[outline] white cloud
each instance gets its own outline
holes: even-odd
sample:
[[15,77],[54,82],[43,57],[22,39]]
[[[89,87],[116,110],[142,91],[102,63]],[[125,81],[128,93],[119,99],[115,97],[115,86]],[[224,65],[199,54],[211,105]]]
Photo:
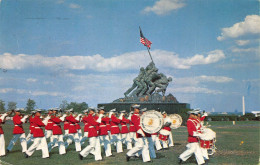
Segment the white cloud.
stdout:
[[[0,55],[0,67],[8,69],[22,69],[30,67],[46,67],[54,69],[63,68],[61,69],[82,70],[89,69],[98,71],[103,72],[114,70],[123,70],[136,68],[136,66],[146,66],[149,62],[149,57],[146,51],[139,51],[135,52],[126,53],[121,55],[108,58],[105,58],[98,54],[91,56],[68,56],[50,57],[46,57],[39,55],[27,55],[23,54],[13,55],[9,53],[5,53],[2,55]],[[197,54],[194,56],[186,58],[181,58],[176,54],[172,52],[160,50],[156,50],[152,52],[155,62],[158,67],[165,67],[181,69],[188,69],[192,66],[197,65],[203,65],[215,63],[225,58],[225,56],[222,50],[216,50],[209,52],[207,56]]]
[[77,4],[72,3],[68,5],[70,6],[69,7],[73,9],[77,9],[82,7],[81,6]]
[[6,88],[0,88],[0,93],[11,93],[9,92],[21,94],[26,94],[34,96],[41,96],[45,95],[52,96],[64,96],[64,93],[59,92],[55,92],[39,91],[34,91],[22,89]]
[[231,49],[231,51],[235,53],[241,53],[254,52],[260,52],[259,48],[252,48],[254,47],[248,48],[235,48],[237,47]]
[[236,40],[236,44],[240,46],[243,46],[249,44],[250,40]]
[[199,93],[210,94],[214,94],[214,95],[218,94],[222,94],[222,92],[221,91],[213,90],[205,88],[200,87],[196,87],[190,86],[192,87],[186,87],[172,88],[168,89],[168,92],[173,93]]
[[37,82],[38,80],[33,78],[29,78],[25,80],[28,82]]
[[228,38],[236,38],[244,35],[251,34],[260,34],[260,16],[256,15],[248,15],[243,22],[240,22],[235,24],[231,27],[223,28],[221,29],[222,31],[221,35],[216,38],[220,41],[224,40]]
[[176,10],[185,6],[185,3],[183,3],[183,0],[160,0],[156,2],[155,2],[154,6],[150,7],[150,6],[145,8],[143,11],[145,13],[153,12],[158,15],[162,15],[167,14],[172,11],[175,10]]

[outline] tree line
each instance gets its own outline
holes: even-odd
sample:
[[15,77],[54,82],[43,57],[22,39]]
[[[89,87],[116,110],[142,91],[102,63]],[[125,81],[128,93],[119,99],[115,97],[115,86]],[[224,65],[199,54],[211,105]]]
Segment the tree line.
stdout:
[[[75,112],[81,112],[86,109],[88,108],[88,104],[85,102],[80,103],[74,102],[69,102],[65,100],[63,100],[59,106],[62,110],[70,109],[73,108]],[[13,101],[11,101],[6,104],[5,101],[4,101],[0,99],[0,112],[3,112],[13,110],[17,108],[23,108],[21,107],[17,107],[17,103]],[[34,110],[38,108],[35,101],[34,100],[29,98],[27,101],[26,106],[24,108],[27,113],[29,113]],[[53,106],[52,108],[54,108]]]

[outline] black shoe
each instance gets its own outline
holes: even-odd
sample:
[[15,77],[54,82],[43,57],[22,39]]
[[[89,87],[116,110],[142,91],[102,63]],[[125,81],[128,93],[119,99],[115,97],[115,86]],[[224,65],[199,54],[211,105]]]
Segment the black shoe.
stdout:
[[79,159],[82,160],[83,160],[83,157],[80,153],[79,155]]
[[29,157],[25,152],[24,155],[25,158],[29,158]]
[[107,156],[110,157],[115,157],[115,155],[109,155],[111,156]]
[[126,156],[126,160],[127,162],[131,159],[130,158],[127,154]]
[[208,165],[209,159],[206,159],[204,165]]
[[6,151],[6,153],[9,153],[10,152],[7,148]]
[[182,164],[183,160],[181,158],[177,158],[179,159],[178,164]]

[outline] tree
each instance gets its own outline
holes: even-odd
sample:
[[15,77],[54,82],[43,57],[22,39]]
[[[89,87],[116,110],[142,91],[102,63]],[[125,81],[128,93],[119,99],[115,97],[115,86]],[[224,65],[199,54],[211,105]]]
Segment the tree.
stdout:
[[5,111],[5,102],[2,100],[0,100],[0,110],[1,112]]
[[69,105],[67,101],[66,100],[62,100],[62,102],[59,107],[60,108],[63,110],[67,109],[68,105]]
[[17,103],[12,101],[10,102],[8,102],[8,110],[13,110],[17,108]]
[[32,100],[29,98],[27,102],[26,108],[27,112],[29,112],[33,111],[36,105],[36,102],[33,100]]
[[67,107],[67,109],[69,109],[74,108],[72,109],[76,112],[80,112],[79,113],[88,108],[88,104],[85,102],[79,103],[75,102],[71,102]]

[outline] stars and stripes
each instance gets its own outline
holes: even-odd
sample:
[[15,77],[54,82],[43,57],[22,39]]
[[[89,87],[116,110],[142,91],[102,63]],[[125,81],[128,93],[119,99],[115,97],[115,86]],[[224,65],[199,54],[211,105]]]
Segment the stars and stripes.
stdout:
[[140,42],[145,46],[150,49],[151,47],[152,42],[150,41],[146,38],[144,36],[140,27],[139,26],[140,30]]

